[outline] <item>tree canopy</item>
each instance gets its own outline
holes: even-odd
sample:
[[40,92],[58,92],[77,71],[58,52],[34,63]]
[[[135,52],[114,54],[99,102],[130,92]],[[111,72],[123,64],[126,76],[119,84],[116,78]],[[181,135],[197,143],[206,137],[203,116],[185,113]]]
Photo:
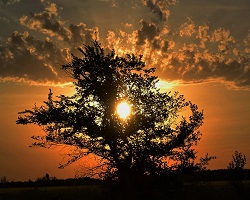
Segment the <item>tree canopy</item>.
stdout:
[[246,165],[246,157],[243,153],[236,151],[235,151],[233,156],[232,154],[233,160],[234,161],[229,162],[229,164],[227,168],[230,170],[235,170],[235,171],[239,170],[243,170],[245,165]]
[[[42,136],[32,136],[37,141],[32,145],[43,147],[62,144],[76,147],[75,153],[65,165],[72,163],[92,153],[102,159],[106,167],[105,178],[121,178],[134,174],[138,176],[151,175],[160,175],[173,170],[202,169],[212,157],[207,156],[195,164],[196,154],[194,148],[201,136],[199,129],[203,122],[203,111],[199,111],[197,106],[189,101],[185,100],[184,96],[178,93],[162,92],[155,86],[159,80],[154,74],[156,69],[146,67],[142,57],[131,54],[120,56],[113,50],[107,54],[97,41],[78,49],[83,57],[72,56],[72,61],[62,67],[75,81],[75,94],[71,96],[61,95],[54,99],[51,89],[48,95],[48,99],[43,106],[19,112],[17,124],[36,124],[42,127],[46,133]],[[126,118],[121,119],[116,111],[117,105],[121,102],[127,102],[131,108],[131,112]],[[181,117],[181,112],[189,109],[190,117]]]

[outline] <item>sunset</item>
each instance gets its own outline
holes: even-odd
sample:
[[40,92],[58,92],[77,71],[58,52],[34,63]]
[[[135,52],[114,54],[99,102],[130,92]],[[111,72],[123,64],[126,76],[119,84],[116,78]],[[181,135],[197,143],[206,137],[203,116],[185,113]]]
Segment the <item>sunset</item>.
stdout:
[[[23,181],[34,180],[48,174],[60,179],[73,178],[83,173],[97,162],[93,156],[101,156],[106,162],[116,157],[107,157],[108,153],[90,149],[102,145],[104,150],[110,150],[113,144],[107,142],[115,137],[105,138],[108,131],[112,130],[120,144],[126,144],[129,151],[125,151],[125,147],[119,147],[123,154],[117,157],[126,157],[134,147],[133,139],[153,130],[158,133],[159,129],[173,128],[171,135],[178,134],[178,128],[187,122],[174,121],[184,114],[187,119],[200,115],[192,131],[198,142],[195,148],[197,159],[206,155],[216,156],[216,159],[211,159],[206,167],[211,170],[227,169],[235,151],[240,152],[246,156],[245,169],[250,169],[250,52],[250,0],[229,1],[183,0],[89,0],[83,1],[49,0],[0,0],[0,22],[1,26],[0,37],[0,128],[0,177],[6,177],[8,181]],[[76,152],[72,147],[77,146],[83,151],[77,155],[77,160],[72,159]],[[67,134],[82,137],[80,142],[74,137],[65,139]],[[165,137],[153,139],[155,144],[162,142]],[[47,114],[52,108],[56,110],[56,115]],[[65,133],[63,139],[55,134]],[[119,169],[116,165],[110,165],[112,169]],[[171,110],[175,105],[177,114]],[[83,125],[81,120],[85,120],[87,125]],[[170,120],[174,125],[166,125]],[[103,71],[98,69],[99,65],[103,67]],[[44,120],[38,114],[44,114]],[[123,131],[119,130],[121,126],[125,127]],[[138,158],[146,153],[134,156]],[[34,108],[33,112],[25,112]],[[195,110],[193,104],[199,107]],[[151,128],[153,120],[155,127]],[[88,133],[92,128],[94,133]],[[170,101],[168,105],[166,99]]]

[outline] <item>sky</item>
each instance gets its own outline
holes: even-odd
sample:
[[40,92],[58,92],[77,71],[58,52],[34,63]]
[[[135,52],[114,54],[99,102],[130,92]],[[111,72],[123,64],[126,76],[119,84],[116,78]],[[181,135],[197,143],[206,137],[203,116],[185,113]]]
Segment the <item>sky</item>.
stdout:
[[58,169],[59,163],[65,162],[64,153],[68,151],[66,147],[59,147],[50,149],[30,148],[32,135],[42,134],[42,130],[38,127],[33,125],[25,126],[15,124],[19,111],[32,108],[35,104],[40,105],[46,99],[50,87],[55,95],[63,94],[68,95],[73,94],[74,90],[71,84],[71,80],[61,68],[63,64],[67,64],[71,59],[71,53],[77,54],[77,48],[85,44],[90,44],[92,40],[98,40],[105,49],[114,49],[120,55],[127,53],[142,54],[147,67],[156,67],[156,74],[159,78],[162,91],[178,91],[198,106],[205,114],[204,124],[201,128],[202,138],[197,147],[198,156],[204,156],[207,152],[218,157],[209,164],[209,169],[225,169],[232,159],[232,155],[236,150],[245,154],[247,158],[246,168],[250,168],[250,66],[249,62],[250,48],[250,0],[126,0],[89,0],[79,1],[57,0],[0,0],[0,128],[0,177],[6,176],[8,180],[33,180],[48,173],[59,178],[68,178],[81,174],[83,170],[91,166],[94,161],[84,159],[63,169]]

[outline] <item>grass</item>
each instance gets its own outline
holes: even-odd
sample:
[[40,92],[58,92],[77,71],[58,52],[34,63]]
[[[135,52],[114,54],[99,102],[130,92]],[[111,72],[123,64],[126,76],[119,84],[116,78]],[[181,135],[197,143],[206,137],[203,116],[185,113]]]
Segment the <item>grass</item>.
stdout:
[[46,199],[59,200],[69,200],[73,199],[77,200],[84,199],[94,200],[97,199],[101,199],[101,195],[102,191],[100,187],[98,186],[71,186],[69,187],[65,186],[62,186],[58,187],[50,187],[28,188],[10,188],[0,189],[0,199],[3,200],[42,200]]
[[[176,189],[169,192],[170,196],[172,196],[167,199],[173,199],[178,200],[184,199],[187,200],[196,200],[200,199],[205,200],[225,200],[223,199],[232,200],[245,200],[250,199],[250,186],[249,182],[246,182],[236,187],[230,183],[226,181],[212,181],[214,182],[200,183],[185,187],[180,190]],[[161,197],[163,198],[157,198],[160,199],[166,199],[166,198]],[[166,197],[167,193],[165,191],[165,197]]]
[[43,199],[50,200],[79,200],[118,199],[148,199],[159,200],[163,199],[170,200],[183,200],[181,199],[190,200],[196,200],[200,199],[205,200],[221,200],[225,199],[240,200],[250,200],[250,182],[246,181],[241,184],[237,186],[230,183],[226,181],[212,181],[212,182],[189,184],[182,186],[177,185],[173,187],[169,188],[165,187],[156,187],[151,190],[148,189],[139,191],[135,188],[129,190],[125,190],[121,188],[117,188],[112,190],[106,188],[99,185],[87,186],[51,187],[29,188],[4,188],[0,189],[0,199],[3,200],[45,200]]

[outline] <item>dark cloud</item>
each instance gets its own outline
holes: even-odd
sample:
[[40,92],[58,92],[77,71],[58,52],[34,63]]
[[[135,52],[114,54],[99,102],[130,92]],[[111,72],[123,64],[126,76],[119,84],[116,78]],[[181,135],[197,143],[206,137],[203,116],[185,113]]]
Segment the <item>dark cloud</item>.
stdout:
[[11,77],[24,78],[28,80],[39,81],[41,82],[52,81],[58,82],[60,79],[64,78],[60,69],[61,68],[61,64],[66,63],[68,53],[66,49],[60,49],[55,46],[49,39],[42,41],[36,39],[27,32],[22,33],[14,32],[8,39],[8,41],[5,46],[0,46],[0,64],[1,62],[0,71],[0,77]]
[[144,5],[148,7],[155,16],[157,22],[158,21],[166,21],[170,15],[170,6],[176,4],[176,0],[143,0]]
[[33,30],[39,31],[40,32],[51,37],[55,37],[59,40],[66,42],[68,45],[73,46],[78,46],[84,44],[89,44],[91,40],[98,39],[98,28],[94,27],[95,28],[87,28],[86,24],[85,24],[81,22],[77,25],[72,24],[71,23],[69,27],[66,26],[64,21],[62,21],[58,15],[58,8],[56,4],[48,2],[46,2],[45,6],[45,10],[39,13],[33,13],[32,12],[30,16],[22,16],[20,19],[20,23],[25,26]]
[[[0,59],[1,63],[0,70],[1,77],[17,77],[37,81],[65,81],[65,74],[60,70],[61,66],[70,60],[69,52],[72,52],[75,48],[84,44],[89,44],[91,40],[98,39],[107,48],[114,48],[118,54],[130,53],[141,54],[149,67],[156,67],[159,77],[169,81],[173,81],[177,80],[183,83],[190,83],[214,80],[221,80],[230,85],[233,85],[239,88],[250,88],[250,67],[249,63],[250,47],[250,33],[245,39],[240,41],[233,37],[230,31],[224,28],[214,28],[206,24],[198,24],[190,18],[180,24],[174,26],[167,20],[170,16],[170,7],[177,2],[174,0],[165,1],[163,0],[142,0],[144,12],[148,7],[156,19],[151,20],[152,15],[147,13],[137,24],[133,23],[123,23],[119,24],[119,28],[109,30],[106,37],[102,32],[102,38],[99,39],[99,29],[96,27],[88,27],[85,22],[70,23],[63,21],[59,15],[61,11],[57,5],[48,1],[41,1],[44,6],[44,10],[29,15],[25,15],[20,18],[20,23],[28,29],[41,33],[46,39],[38,39],[26,32],[21,33],[15,32],[9,37],[6,45],[0,47]],[[126,4],[132,5],[134,1],[125,2],[118,0],[116,1],[108,1],[102,2],[102,5],[106,5],[111,9],[111,4],[115,3],[116,7],[113,7],[116,11]],[[137,1],[132,10],[140,9],[142,12],[142,7],[138,7],[139,3]],[[104,22],[108,25],[108,19]]]
[[[249,55],[250,51],[249,44],[249,36],[245,39],[243,43],[238,43],[228,30],[221,28],[219,28],[212,30],[206,25],[195,25],[191,19],[188,19],[175,32],[166,27],[161,28],[152,23],[148,23],[144,20],[140,21],[141,28],[132,32],[132,34],[124,33],[113,33],[109,35],[109,44],[116,44],[112,46],[120,52],[131,52],[144,55],[144,59],[148,66],[155,67],[160,78],[165,79],[169,81],[173,81],[177,80],[183,83],[190,83],[217,80],[223,81],[231,86],[238,87],[250,88],[249,82],[250,78],[250,72]],[[129,46],[136,46],[133,50]],[[120,41],[116,43],[115,41]]]
[[249,62],[249,58],[245,57],[237,58],[229,58],[222,54],[216,54],[205,52],[199,52],[195,49],[190,50],[186,49],[182,49],[178,52],[173,54],[167,59],[167,63],[162,63],[162,67],[164,74],[161,74],[161,76],[176,80],[181,80],[185,83],[199,82],[219,79],[232,84],[239,87],[249,87],[250,73]]
[[[42,1],[45,6],[45,10],[38,13],[33,13],[29,16],[22,16],[20,19],[20,23],[28,28],[42,33],[47,37],[44,39],[37,39],[27,32],[21,33],[17,32],[13,32],[11,36],[7,40],[6,44],[0,47],[0,76],[2,79],[7,78],[22,78],[26,80],[42,82],[50,81],[55,82],[64,82],[68,80],[68,78],[61,69],[62,65],[70,61],[71,58],[70,53],[74,51],[75,48],[84,44],[88,44],[93,40],[98,38],[98,28],[88,28],[83,22],[76,25],[70,24],[68,28],[58,15],[58,9],[56,4],[46,1]],[[60,45],[56,42],[64,43],[66,45]]]
[[247,47],[241,44],[237,43],[235,39],[231,35],[229,31],[221,28],[209,31],[209,27],[205,25],[201,26],[195,26],[191,20],[190,22],[182,25],[179,34],[180,40],[186,38],[184,45],[178,45],[178,49],[173,49],[170,54],[162,55],[163,61],[160,65],[162,70],[161,76],[166,77],[170,80],[181,80],[185,83],[199,82],[219,79],[226,82],[232,86],[250,88],[249,82],[250,78],[250,62],[249,51]]
[[98,40],[99,36],[99,31],[97,27],[93,28],[87,28],[86,24],[85,24],[81,22],[78,25],[70,24],[69,28],[71,35],[69,42],[70,45],[75,46],[79,46],[85,44],[90,44],[90,42],[94,40]]
[[146,40],[151,41],[153,41],[158,34],[159,34],[159,30],[158,29],[155,25],[156,24],[150,23],[145,22],[147,21],[142,20],[140,21],[141,27],[138,31],[137,33],[138,35],[138,39],[137,43],[140,45],[146,44],[145,43]]

